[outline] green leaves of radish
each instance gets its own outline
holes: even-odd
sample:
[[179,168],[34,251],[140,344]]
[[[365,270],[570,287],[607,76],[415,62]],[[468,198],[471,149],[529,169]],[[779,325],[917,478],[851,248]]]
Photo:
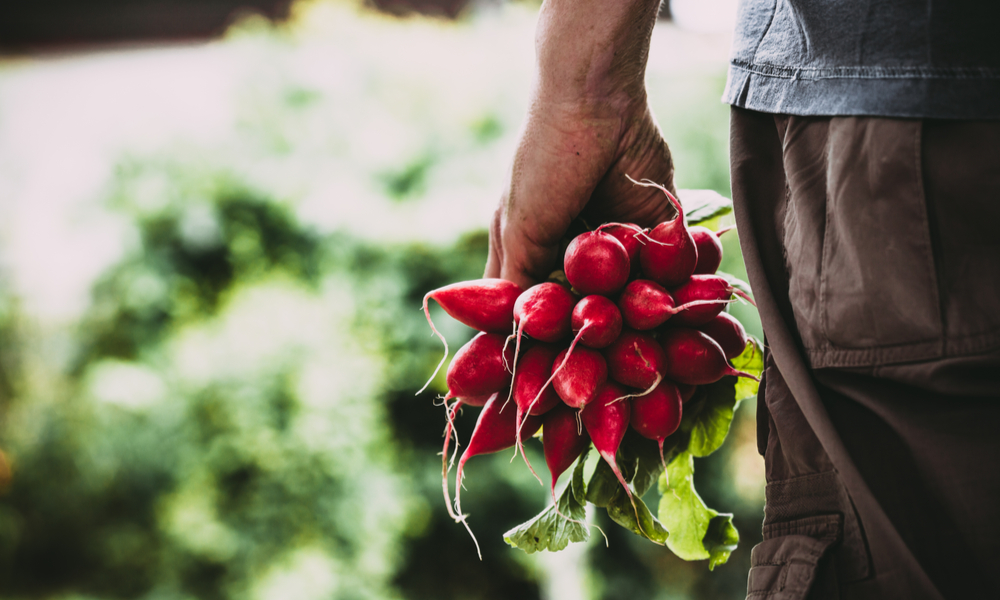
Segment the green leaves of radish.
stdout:
[[661,477],[659,487],[661,496],[658,513],[661,521],[669,533],[665,543],[679,557],[685,560],[710,560],[710,569],[727,561],[730,554],[736,547],[739,538],[730,514],[721,514],[706,506],[694,488],[693,479],[694,467],[693,456],[689,451],[679,455],[668,465],[666,477]]
[[712,518],[702,544],[709,553],[709,569],[713,571],[715,567],[727,562],[730,555],[737,547],[739,540],[739,534],[732,522],[732,514],[720,514]]
[[690,439],[687,449],[693,456],[705,457],[717,450],[725,440],[735,413],[737,402],[735,395],[736,380],[741,378],[726,377],[714,384],[699,387],[695,397],[686,406],[680,429],[689,433]]
[[[583,469],[589,451],[581,455],[573,472],[571,481],[558,500],[558,512],[555,505],[551,505],[529,521],[504,533],[504,539],[510,546],[524,550],[528,555],[541,550],[558,551],[567,547],[570,542],[586,542],[589,538],[589,530],[585,524],[586,516],[585,508],[586,499]],[[617,482],[612,474],[611,478],[617,486]]]
[[697,225],[732,212],[733,208],[732,201],[718,193],[711,190],[680,190],[678,193],[681,198],[685,209],[685,218],[688,226]]
[[[764,370],[763,349],[761,343],[751,336],[747,345],[742,354],[730,361],[736,369],[760,377]],[[759,388],[759,382],[750,378],[740,377],[736,383],[735,396],[737,401],[756,396]]]
[[618,524],[636,534],[646,538],[660,545],[665,545],[669,534],[667,530],[653,515],[645,503],[639,498],[634,496],[635,508],[620,488],[607,507],[608,516]]

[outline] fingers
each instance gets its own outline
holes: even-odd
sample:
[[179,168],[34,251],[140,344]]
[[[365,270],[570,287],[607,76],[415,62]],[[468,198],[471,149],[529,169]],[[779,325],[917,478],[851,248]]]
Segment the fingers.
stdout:
[[575,219],[581,215],[591,226],[610,221],[636,222],[644,226],[652,226],[670,217],[672,208],[662,192],[632,185],[624,175],[653,179],[672,188],[672,166],[669,150],[645,105],[636,117],[595,117],[561,109],[533,112],[524,129],[512,164],[508,188],[503,195],[490,227],[490,250],[485,275],[511,280],[525,288],[544,279],[558,265],[560,243]]
[[528,241],[515,242],[512,240],[508,242],[507,248],[516,248],[517,251],[508,253],[507,258],[501,265],[500,277],[514,282],[526,289],[539,282],[544,281],[557,263],[558,247],[549,248],[535,245]]
[[674,193],[674,169],[670,150],[663,138],[652,114],[648,109],[632,122],[621,153],[605,178],[601,181],[583,214],[591,222],[619,221],[635,223],[644,227],[651,227],[673,218],[676,213],[666,196],[658,189],[639,186],[632,183],[629,178],[639,180],[648,179],[664,186]]
[[515,226],[505,219],[503,207],[495,213],[490,228],[489,252],[484,277],[499,277],[516,283],[524,289],[544,280],[557,262],[558,254],[558,246],[551,247],[538,244],[526,236],[522,228]]

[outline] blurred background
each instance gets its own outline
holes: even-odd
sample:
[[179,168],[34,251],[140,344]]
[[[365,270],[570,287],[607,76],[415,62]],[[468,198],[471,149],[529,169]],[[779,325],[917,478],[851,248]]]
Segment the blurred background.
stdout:
[[[697,463],[697,486],[710,506],[735,513],[742,543],[728,563],[711,573],[594,516],[610,537],[548,555],[527,555],[504,544],[501,534],[544,508],[549,494],[507,452],[469,462],[464,505],[484,550],[481,563],[465,530],[447,517],[440,489],[440,445],[445,416],[430,392],[413,397],[441,355],[419,309],[423,293],[437,286],[481,276],[486,256],[485,226],[498,198],[529,96],[537,3],[493,0],[94,0],[45,0],[0,6],[0,599],[710,599],[744,597],[750,547],[760,539],[764,465],[756,452],[753,401],[743,401],[724,449]],[[652,105],[676,157],[678,187],[714,189],[728,196],[728,107],[720,103],[735,5],[731,0],[676,0],[665,7],[653,39],[648,79]],[[735,235],[728,234],[722,270],[745,277]],[[438,325],[456,348],[474,333],[437,312]],[[476,413],[470,411],[457,423],[463,440],[470,435]],[[759,336],[754,315],[737,305],[738,316]],[[531,442],[535,465],[543,464],[537,442]]]

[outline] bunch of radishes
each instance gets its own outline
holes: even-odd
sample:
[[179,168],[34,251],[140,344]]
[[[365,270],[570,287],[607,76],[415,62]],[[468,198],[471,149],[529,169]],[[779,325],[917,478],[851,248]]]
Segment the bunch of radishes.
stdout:
[[[682,206],[667,189],[647,181],[663,191],[679,214],[650,230],[628,223],[607,223],[574,238],[565,251],[563,269],[568,284],[551,280],[524,290],[508,280],[486,279],[457,283],[428,292],[422,305],[432,329],[445,343],[445,355],[435,375],[448,357],[447,343],[431,322],[428,301],[434,298],[451,317],[481,332],[458,351],[447,370],[447,422],[443,452],[443,489],[450,516],[467,526],[460,502],[464,465],[471,457],[516,446],[526,461],[521,443],[541,428],[544,456],[550,472],[553,501],[556,480],[592,444],[611,468],[631,500],[631,492],[614,458],[629,425],[642,436],[658,441],[662,462],[664,440],[679,428],[683,406],[700,385],[712,383],[727,375],[754,377],[733,368],[727,361],[743,353],[749,340],[742,325],[723,311],[735,294],[750,299],[715,272],[721,263],[722,247],[717,234],[705,228],[686,226]],[[456,412],[465,405],[483,407],[473,433],[457,464],[455,506],[450,503],[448,450]]]

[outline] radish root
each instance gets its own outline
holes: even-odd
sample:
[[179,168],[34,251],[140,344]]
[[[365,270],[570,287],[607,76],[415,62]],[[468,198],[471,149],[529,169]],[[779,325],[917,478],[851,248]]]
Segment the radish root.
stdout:
[[[515,453],[511,459],[511,463],[520,451],[524,461],[532,474],[540,484],[544,486],[544,483],[535,471],[523,451],[523,445],[521,441],[521,433],[523,425],[523,421],[520,417],[521,410],[518,406],[518,414],[515,418],[516,425],[515,438]],[[500,411],[501,412],[507,407],[513,395],[514,390],[513,379],[516,369],[521,339],[526,318],[522,318],[520,322],[517,326],[517,341],[515,346],[514,367],[512,371],[512,382],[508,397]],[[534,403],[528,409],[533,407]],[[527,416],[523,419],[526,420]]]
[[732,293],[738,296],[756,308],[757,306],[754,300],[746,293],[734,287]]
[[683,220],[684,216],[683,208],[679,200],[664,186],[646,178],[638,182],[630,176],[626,174],[626,178],[634,184],[644,187],[652,187],[661,190],[667,197],[678,213],[678,217]]
[[[481,550],[477,539],[467,521],[468,515],[463,514],[461,508],[460,498],[462,487],[464,461],[459,463],[456,479],[456,487],[454,512],[457,513],[457,517],[453,516],[457,522],[461,522],[473,540],[477,550],[477,554],[482,561]],[[454,514],[449,509],[449,515]]]
[[663,444],[664,444],[665,439],[658,439],[659,453],[661,459],[661,463],[664,469],[664,477],[667,485],[669,486],[669,475],[667,469],[667,465],[664,458]]
[[447,423],[444,435],[445,439],[442,452],[442,484],[446,507],[450,517],[457,521],[461,520],[461,517],[453,510],[450,495],[448,476],[454,463],[454,453],[449,463],[448,457],[448,448],[453,432],[456,438],[455,454],[457,454],[459,442],[453,426],[455,414],[462,404],[462,400],[458,400],[450,407],[446,407],[446,417]]
[[424,298],[422,307],[432,331],[442,342],[445,348],[443,357],[432,374],[423,387],[418,390],[415,395],[420,395],[432,382],[446,361],[449,354],[449,349],[447,341],[443,335],[437,330],[431,318],[429,311],[429,306],[430,292]]

